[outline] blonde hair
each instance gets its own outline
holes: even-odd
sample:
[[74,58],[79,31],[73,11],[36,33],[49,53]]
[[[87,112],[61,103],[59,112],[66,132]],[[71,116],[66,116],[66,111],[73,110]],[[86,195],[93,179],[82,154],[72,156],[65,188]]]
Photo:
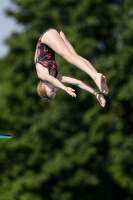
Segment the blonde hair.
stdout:
[[43,81],[40,80],[37,87],[37,91],[38,95],[43,99],[51,99],[49,98],[48,97],[46,92],[46,88],[44,84],[43,86]]

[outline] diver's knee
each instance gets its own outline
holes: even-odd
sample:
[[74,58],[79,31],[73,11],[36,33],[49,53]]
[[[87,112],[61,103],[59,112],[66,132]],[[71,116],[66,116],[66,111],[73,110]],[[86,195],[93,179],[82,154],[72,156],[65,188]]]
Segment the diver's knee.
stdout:
[[68,62],[71,63],[73,63],[74,59],[75,59],[75,55],[73,54],[67,54],[62,57]]

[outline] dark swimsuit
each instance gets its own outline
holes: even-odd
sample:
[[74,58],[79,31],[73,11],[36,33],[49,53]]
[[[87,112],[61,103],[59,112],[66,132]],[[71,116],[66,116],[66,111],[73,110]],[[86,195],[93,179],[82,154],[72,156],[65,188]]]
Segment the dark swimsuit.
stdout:
[[[58,73],[57,66],[55,59],[55,52],[47,45],[41,42],[41,40],[44,34],[48,31],[54,28],[49,28],[51,29],[47,29],[40,37],[38,41],[37,46],[36,60],[35,62],[40,64],[44,67],[45,67],[49,70],[49,74],[51,70],[55,70],[56,72],[55,76],[53,77],[57,77]],[[60,32],[60,31],[55,29],[59,34]]]

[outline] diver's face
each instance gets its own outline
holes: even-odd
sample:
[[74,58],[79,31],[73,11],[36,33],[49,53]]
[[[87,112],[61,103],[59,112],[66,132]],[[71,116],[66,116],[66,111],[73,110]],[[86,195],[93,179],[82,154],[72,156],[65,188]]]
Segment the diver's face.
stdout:
[[47,97],[51,99],[55,98],[56,94],[56,93],[58,90],[57,86],[56,88],[52,83],[45,83],[46,93],[47,93]]

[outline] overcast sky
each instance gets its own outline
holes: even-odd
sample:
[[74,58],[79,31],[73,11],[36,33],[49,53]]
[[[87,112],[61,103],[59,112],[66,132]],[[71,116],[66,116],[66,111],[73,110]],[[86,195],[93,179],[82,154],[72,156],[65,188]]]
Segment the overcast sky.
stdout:
[[8,53],[8,48],[5,44],[4,46],[4,39],[6,39],[13,31],[17,31],[20,30],[20,26],[18,25],[17,24],[13,18],[9,17],[4,14],[4,10],[11,6],[12,3],[11,0],[1,0],[0,5],[0,58],[1,58]]

